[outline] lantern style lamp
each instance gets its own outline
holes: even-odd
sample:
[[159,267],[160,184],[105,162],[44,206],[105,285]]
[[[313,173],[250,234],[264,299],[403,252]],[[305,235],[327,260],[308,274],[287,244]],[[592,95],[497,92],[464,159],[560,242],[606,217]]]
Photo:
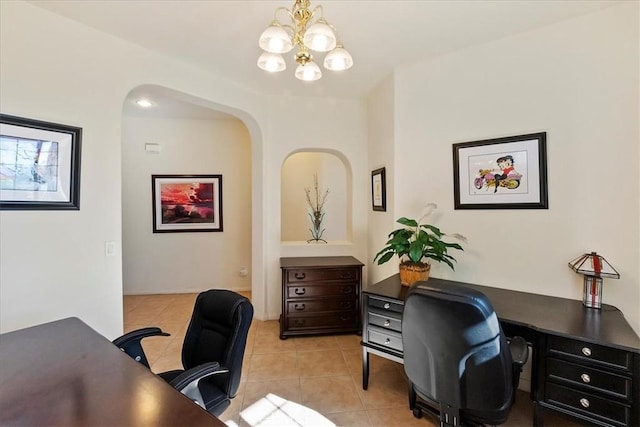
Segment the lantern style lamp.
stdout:
[[605,258],[595,252],[584,254],[569,262],[569,267],[576,272],[584,275],[583,303],[586,307],[600,309],[602,305],[602,285],[604,277],[619,279],[620,277],[619,273],[607,262]]

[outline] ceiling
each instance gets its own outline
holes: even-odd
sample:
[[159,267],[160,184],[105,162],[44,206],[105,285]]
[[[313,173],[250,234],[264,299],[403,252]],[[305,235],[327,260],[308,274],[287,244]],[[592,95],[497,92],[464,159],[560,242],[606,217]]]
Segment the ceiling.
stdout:
[[338,73],[323,70],[323,78],[315,82],[302,82],[293,77],[294,65],[291,53],[285,55],[288,67],[283,73],[269,74],[257,68],[256,61],[261,52],[257,44],[258,37],[273,18],[275,9],[281,6],[291,7],[294,1],[240,0],[227,1],[213,0],[116,0],[94,1],[68,0],[29,0],[32,4],[72,19],[109,34],[195,65],[236,83],[254,92],[269,94],[345,98],[363,98],[398,66],[439,56],[454,51],[571,18],[613,5],[621,1],[581,0],[413,0],[374,0],[370,1],[312,0],[312,6],[322,5],[325,18],[339,30],[339,37],[354,58],[354,66],[349,70]]

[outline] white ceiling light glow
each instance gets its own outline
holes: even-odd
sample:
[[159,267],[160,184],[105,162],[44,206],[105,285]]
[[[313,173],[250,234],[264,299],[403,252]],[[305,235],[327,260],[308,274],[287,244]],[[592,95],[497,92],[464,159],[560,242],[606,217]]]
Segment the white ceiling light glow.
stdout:
[[[322,78],[322,71],[315,61],[311,51],[318,52],[328,52],[324,59],[323,65],[325,69],[333,71],[341,71],[349,68],[354,64],[351,56],[337,38],[336,29],[323,18],[323,10],[321,5],[311,9],[310,0],[296,0],[291,9],[284,7],[276,9],[273,20],[269,26],[261,35],[259,39],[259,46],[265,51],[259,58],[257,64],[259,68],[269,72],[279,72],[286,69],[286,63],[282,54],[291,51],[296,45],[299,51],[293,56],[298,65],[295,71],[295,77],[304,81],[314,81]],[[281,23],[277,17],[279,13],[286,14],[287,20],[285,24]],[[317,16],[316,21],[312,20]]]
[[147,99],[141,98],[143,99],[138,99],[136,102],[137,105],[144,108],[148,108],[154,106],[155,104],[149,100]]

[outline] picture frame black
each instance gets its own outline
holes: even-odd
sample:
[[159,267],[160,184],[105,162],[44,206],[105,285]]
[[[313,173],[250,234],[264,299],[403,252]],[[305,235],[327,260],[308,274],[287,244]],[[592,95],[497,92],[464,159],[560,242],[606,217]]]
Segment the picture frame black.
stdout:
[[222,175],[152,175],[153,233],[200,232],[223,232],[222,189]]
[[0,114],[0,172],[2,176],[0,183],[0,210],[80,210],[80,172],[82,133],[82,128],[73,126],[4,114]]
[[386,176],[385,167],[373,170],[371,174],[372,202],[372,207],[373,211],[386,211]]
[[526,134],[453,144],[454,209],[548,209],[546,142],[546,131]]

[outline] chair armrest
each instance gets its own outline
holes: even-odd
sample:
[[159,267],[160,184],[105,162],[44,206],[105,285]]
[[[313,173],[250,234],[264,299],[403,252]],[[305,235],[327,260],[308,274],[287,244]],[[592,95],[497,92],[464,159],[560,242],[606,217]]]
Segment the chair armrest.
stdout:
[[513,363],[520,368],[526,363],[529,357],[529,349],[526,342],[521,336],[516,336],[512,337],[509,343],[509,347],[511,352]]
[[171,336],[169,334],[156,327],[151,327],[147,328],[144,328],[132,331],[119,337],[111,342],[139,363],[140,362],[148,368],[150,367],[147,359],[141,344],[142,339],[151,336]]
[[191,399],[200,406],[206,410],[206,407],[198,386],[200,380],[215,374],[228,373],[228,369],[221,367],[218,362],[208,362],[185,371],[169,382],[170,385]]

